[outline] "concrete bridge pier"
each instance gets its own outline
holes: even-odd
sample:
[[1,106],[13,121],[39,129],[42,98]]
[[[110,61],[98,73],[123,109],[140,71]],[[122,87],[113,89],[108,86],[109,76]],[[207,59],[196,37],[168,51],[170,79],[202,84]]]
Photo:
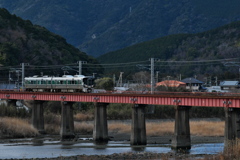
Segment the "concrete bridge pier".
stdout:
[[67,139],[71,139],[75,137],[74,131],[74,127],[73,112],[73,107],[72,107],[74,103],[72,102],[66,102],[62,101],[61,104],[61,123],[60,136],[62,140]]
[[172,139],[172,149],[191,149],[191,142],[190,133],[189,116],[189,109],[192,107],[186,106],[175,106],[175,124],[174,135]]
[[32,111],[32,123],[33,127],[37,129],[40,134],[44,134],[46,133],[44,127],[44,110],[43,105],[44,101],[35,101],[33,102]]
[[130,144],[133,145],[146,145],[147,142],[146,137],[146,131],[145,114],[145,109],[146,105],[144,104],[134,104],[132,108],[132,118],[131,133]]
[[230,108],[226,107],[228,108],[224,108],[225,112],[225,130],[224,147],[228,148],[226,147],[236,144],[238,138],[240,138],[240,109],[238,108]]
[[107,116],[107,112],[106,110],[108,103],[97,103],[97,102],[93,105],[95,105],[94,122],[93,136],[93,140],[96,142],[108,142],[109,139],[108,134]]

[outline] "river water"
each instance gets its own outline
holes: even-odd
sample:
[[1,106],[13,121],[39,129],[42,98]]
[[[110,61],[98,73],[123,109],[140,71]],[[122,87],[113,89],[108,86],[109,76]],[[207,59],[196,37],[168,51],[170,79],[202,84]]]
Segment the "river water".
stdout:
[[[160,145],[150,144],[145,146],[131,147],[128,141],[114,142],[116,141],[110,141],[106,144],[96,144],[92,141],[88,139],[80,142],[68,142],[66,141],[62,142],[57,140],[53,140],[50,138],[39,138],[37,139],[26,139],[10,140],[13,142],[4,143],[0,144],[0,159],[21,159],[26,158],[24,159],[31,158],[51,158],[63,156],[69,156],[84,155],[82,154],[89,155],[108,155],[116,153],[137,152],[148,152],[163,153],[176,152],[173,150],[171,150],[170,145]],[[210,144],[198,144],[192,145],[192,147],[187,154],[197,155],[208,154],[217,154],[223,151],[224,143],[212,143]]]
[[[70,141],[72,142],[66,141],[60,141],[60,136],[54,136],[44,135],[46,136],[36,138],[14,139],[0,139],[0,159],[19,159],[42,158],[53,158],[63,156],[90,155],[108,155],[116,153],[122,153],[133,152],[140,153],[144,152],[167,153],[174,153],[175,151],[171,149],[170,144],[149,144],[145,146],[132,147],[129,141],[110,141],[106,144],[95,144],[91,138],[79,138],[76,142]],[[223,151],[224,147],[224,143],[202,143],[200,144],[192,144],[191,150],[187,151],[187,154],[194,155],[213,154],[217,154]],[[149,121],[159,123],[159,120],[147,120]],[[210,119],[210,121],[219,121],[219,119]],[[131,123],[131,121],[126,121],[126,120],[122,123]],[[116,121],[109,121],[109,123],[113,123]]]

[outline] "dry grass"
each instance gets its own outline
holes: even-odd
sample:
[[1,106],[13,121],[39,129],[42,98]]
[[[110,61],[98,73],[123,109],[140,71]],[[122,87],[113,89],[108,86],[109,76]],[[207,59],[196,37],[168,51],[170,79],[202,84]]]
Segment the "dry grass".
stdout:
[[146,123],[146,130],[147,136],[156,136],[165,135],[169,135],[173,134],[174,130],[174,122],[166,122],[156,123],[150,122],[152,123]]
[[76,133],[87,134],[92,134],[93,130],[93,124],[91,124],[84,122],[79,122],[74,124],[74,129]]
[[[219,122],[199,121],[193,121],[191,122],[190,123],[190,131],[191,135],[202,136],[223,136],[224,134],[224,123],[223,121]],[[172,135],[174,132],[174,122],[161,122],[157,123],[153,122],[147,122],[146,124],[146,128],[147,136],[153,136],[168,135]],[[130,133],[131,131],[131,124],[117,123],[112,123],[108,125],[109,132],[110,131],[121,133]]]
[[55,134],[56,135],[60,133],[60,123],[59,125],[53,124],[45,124],[45,126],[44,127],[47,134]]
[[225,123],[223,121],[217,122],[201,121],[194,121],[190,122],[190,131],[191,135],[204,136],[222,136],[224,135],[224,131]]
[[77,121],[87,121],[85,120],[89,121],[87,120],[93,120],[94,117],[93,114],[87,113],[78,113],[74,115],[74,120]]
[[3,117],[5,118],[0,118],[0,136],[14,138],[18,138],[33,137],[37,135],[38,135],[38,131],[29,124],[30,123],[26,120],[17,118],[13,118]]
[[61,117],[61,116],[56,114],[51,113],[45,114],[44,117],[45,127],[44,125],[46,133],[49,134],[58,134],[60,133]]
[[108,125],[108,130],[113,132],[120,133],[130,133],[131,131],[131,124],[127,124],[118,122],[114,123],[112,123]]
[[[8,137],[29,137],[34,136],[38,134],[37,130],[32,127],[26,120],[15,118],[0,118],[0,136],[4,135]],[[190,121],[190,134],[198,136],[224,136],[224,121],[219,122],[199,121]],[[146,130],[147,136],[155,136],[168,135],[172,135],[174,131],[174,122],[146,122]],[[60,116],[52,115],[45,115],[45,131],[49,134],[60,134]],[[131,133],[131,122],[130,124],[118,122],[108,124],[108,129],[110,132],[121,133]],[[93,128],[93,123],[79,122],[75,122],[74,126],[75,130],[75,133],[88,134],[92,134]]]

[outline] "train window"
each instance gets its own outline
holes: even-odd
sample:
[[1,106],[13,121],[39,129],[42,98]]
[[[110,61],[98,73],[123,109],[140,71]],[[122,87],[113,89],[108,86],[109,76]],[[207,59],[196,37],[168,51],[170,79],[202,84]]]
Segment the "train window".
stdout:
[[51,84],[51,81],[47,81],[47,84]]
[[55,81],[52,81],[52,84],[55,84]]

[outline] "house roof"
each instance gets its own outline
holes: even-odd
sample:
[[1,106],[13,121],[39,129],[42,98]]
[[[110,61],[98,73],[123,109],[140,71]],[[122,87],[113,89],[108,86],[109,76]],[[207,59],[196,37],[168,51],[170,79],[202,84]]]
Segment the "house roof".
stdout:
[[181,81],[181,82],[188,83],[194,83],[201,84],[205,83],[201,81],[191,77],[190,78],[186,78],[182,80]]
[[220,83],[220,86],[238,86],[239,85],[239,81],[224,81]]

